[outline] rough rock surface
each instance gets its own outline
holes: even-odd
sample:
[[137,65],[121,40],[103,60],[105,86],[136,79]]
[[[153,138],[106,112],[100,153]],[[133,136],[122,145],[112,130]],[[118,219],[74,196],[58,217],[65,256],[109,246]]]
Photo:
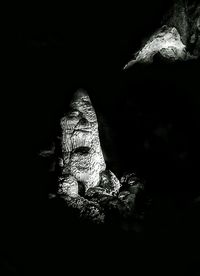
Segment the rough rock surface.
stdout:
[[[87,93],[82,90],[78,90],[75,94],[70,105],[70,111],[61,119],[62,137],[61,145],[62,147],[62,159],[63,157],[62,173],[65,177],[64,187],[65,193],[76,196],[78,193],[78,181],[83,184],[86,192],[90,188],[98,185],[100,181],[100,173],[105,170],[106,166],[100,144],[97,118],[89,97]],[[61,185],[61,192],[63,189]]]
[[[99,139],[98,124],[96,115],[90,99],[87,93],[83,90],[79,90],[75,93],[70,106],[70,110],[61,120],[61,139],[59,144],[61,155],[58,159],[59,166],[58,189],[56,194],[48,196],[51,199],[58,198],[64,201],[66,205],[78,219],[99,224],[106,223],[112,224],[115,221],[119,221],[124,219],[136,217],[136,209],[138,195],[143,191],[144,186],[134,174],[127,174],[121,178],[121,182],[111,171],[106,169],[106,165],[104,159]],[[56,151],[54,147],[54,152]]]
[[161,58],[172,61],[183,60],[187,60],[191,59],[198,58],[200,54],[200,32],[199,28],[200,22],[200,4],[195,1],[194,0],[193,4],[187,5],[185,1],[180,0],[176,0],[172,8],[164,20],[164,25],[160,28],[152,35],[150,37],[140,50],[136,52],[133,59],[125,65],[124,69],[128,68],[136,63],[152,63],[153,59],[156,54],[160,55]]
[[[141,209],[140,202],[137,201],[144,190],[144,186],[139,179],[135,177],[134,173],[124,175],[120,180],[121,186],[119,190],[114,192],[112,195],[104,188],[100,186],[94,187],[88,189],[84,196],[79,195],[75,197],[72,195],[65,194],[65,192],[59,194],[58,196],[63,199],[74,215],[83,221],[88,221],[97,224],[107,223],[110,224],[117,223],[119,226],[121,222],[131,220],[132,225],[136,220],[142,221],[144,217],[144,204]],[[122,222],[121,226],[125,225]],[[133,182],[133,177],[135,179]]]
[[162,56],[167,59],[173,60],[177,60],[179,59],[184,60],[186,56],[186,46],[182,43],[180,35],[175,27],[171,27],[163,26],[159,31],[150,38],[145,45],[136,55],[135,59],[129,62],[125,67],[126,68],[127,68],[134,64],[138,62],[145,63],[152,63],[153,61],[153,57],[158,53]]

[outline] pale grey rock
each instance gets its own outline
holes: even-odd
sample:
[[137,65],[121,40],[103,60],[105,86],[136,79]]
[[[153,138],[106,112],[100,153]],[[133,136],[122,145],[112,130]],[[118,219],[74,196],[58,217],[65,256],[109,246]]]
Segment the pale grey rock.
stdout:
[[47,158],[45,157],[48,157],[53,156],[55,153],[55,143],[52,143],[49,147],[48,149],[43,150],[39,152],[39,156]]
[[77,180],[72,176],[70,175],[66,177],[60,177],[59,179],[59,183],[60,181],[59,186],[58,193],[62,195],[62,194],[67,195],[73,197],[77,197],[78,195],[78,184]]
[[[82,90],[78,90],[75,94],[72,101],[70,105],[70,110],[66,116],[61,119],[62,137],[62,143],[61,141],[62,149],[63,160],[62,171],[63,175],[68,175],[73,176],[77,183],[77,184],[73,183],[73,186],[78,185],[78,180],[83,183],[86,191],[91,187],[98,186],[100,182],[100,173],[104,171],[106,167],[101,148],[99,138],[97,117],[88,94]],[[66,182],[69,180],[65,180],[64,186],[67,186]],[[65,189],[66,193],[69,189]],[[75,190],[73,187],[73,194]]]
[[103,188],[98,186],[98,187],[89,188],[86,193],[85,196],[89,198],[93,198],[100,195],[110,196],[110,194],[106,191],[107,190]]
[[137,63],[153,63],[155,54],[159,54],[164,60],[174,61],[184,61],[198,58],[200,55],[200,31],[199,33],[200,25],[200,4],[196,1],[190,4],[183,0],[174,0],[172,7],[166,16],[165,14],[162,24],[162,27],[160,28],[154,33],[147,38],[146,43],[134,54],[134,58],[125,65],[124,69],[126,69]]
[[115,195],[119,190],[121,186],[120,182],[114,174],[114,173],[109,170],[108,170],[101,172],[101,181],[99,186],[105,189],[106,192],[110,195]]
[[[61,158],[58,159],[61,170],[61,174],[58,181],[58,195],[65,199],[65,201],[69,207],[77,209],[81,217],[100,223],[104,222],[104,208],[103,206],[111,197],[117,194],[121,186],[119,181],[112,171],[107,170],[100,143],[97,118],[96,114],[89,97],[86,91],[82,90],[78,90],[74,95],[70,105],[70,110],[61,120],[61,130],[62,134],[61,141]],[[82,190],[82,195],[80,192],[80,186]],[[99,205],[99,201],[103,205]]]
[[106,169],[106,164],[103,155],[100,143],[97,117],[88,94],[83,90],[78,90],[74,95],[70,105],[69,112],[61,118],[60,124],[61,128],[61,136],[54,149],[54,154],[59,153],[57,157],[57,167],[59,176],[57,194],[50,194],[48,198],[53,199],[57,198],[63,200],[67,208],[72,211],[73,215],[81,220],[92,222],[96,224],[111,223],[114,218],[119,220],[129,217],[135,217],[135,212],[136,198],[142,185],[134,173],[127,174],[119,180],[112,171]]
[[150,38],[141,50],[140,50],[135,54],[135,58],[129,62],[127,64],[124,68],[125,69],[135,64],[136,63],[152,63],[153,61],[154,56],[158,53],[164,58],[169,59],[174,61],[179,60],[184,60],[186,57],[186,47],[181,40],[181,39],[180,35],[175,27],[170,27],[164,26],[160,29],[152,36]]

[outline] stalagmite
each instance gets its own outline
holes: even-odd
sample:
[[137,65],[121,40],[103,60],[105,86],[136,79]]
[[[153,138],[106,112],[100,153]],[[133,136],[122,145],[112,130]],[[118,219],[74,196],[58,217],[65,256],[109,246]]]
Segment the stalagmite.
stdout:
[[[74,197],[78,196],[80,186],[86,192],[90,189],[100,185],[103,171],[105,175],[106,165],[104,159],[100,143],[99,137],[97,117],[87,92],[83,90],[79,90],[75,93],[70,105],[70,111],[61,119],[62,139],[61,143],[62,149],[62,159],[63,157],[62,172],[63,181],[59,187],[59,193],[63,193]],[[120,188],[120,182],[115,178],[114,182],[110,176],[109,181],[113,182],[113,191],[114,191]]]
[[52,151],[48,150],[42,152],[41,156],[55,156],[56,160],[55,172],[58,174],[57,193],[48,195],[50,199],[55,199],[64,200],[67,208],[72,211],[74,216],[82,220],[94,223],[101,224],[112,220],[113,216],[120,221],[130,216],[134,218],[137,213],[137,206],[136,202],[137,194],[143,190],[143,185],[134,174],[127,174],[119,181],[113,172],[107,169],[100,142],[97,117],[89,96],[86,91],[79,89],[74,95],[70,104],[68,113],[63,116],[60,121],[61,136],[58,144],[55,145]]

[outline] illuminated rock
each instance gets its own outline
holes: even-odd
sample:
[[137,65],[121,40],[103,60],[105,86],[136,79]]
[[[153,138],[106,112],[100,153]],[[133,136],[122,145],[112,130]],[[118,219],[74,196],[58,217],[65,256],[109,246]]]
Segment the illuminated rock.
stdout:
[[164,25],[155,32],[146,42],[141,48],[140,50],[135,53],[134,58],[125,65],[124,69],[126,69],[137,63],[152,63],[156,54],[160,55],[161,58],[172,61],[182,60],[186,60],[198,58],[200,54],[200,34],[199,30],[200,14],[200,4],[195,1],[190,5],[186,5],[186,2],[182,0],[175,0],[173,5],[167,16],[165,16]]
[[153,61],[154,56],[158,53],[160,53],[164,58],[172,60],[180,60],[180,59],[184,60],[186,57],[186,46],[182,43],[180,35],[175,27],[171,28],[173,27],[167,28],[169,27],[164,26],[155,34],[150,38],[142,49],[136,54],[135,58],[131,61],[124,67],[125,69],[136,63],[140,62],[141,63],[152,63]]
[[54,200],[64,200],[65,205],[75,218],[82,221],[88,221],[97,224],[112,223],[116,220],[118,225],[120,221],[130,217],[134,218],[136,216],[137,204],[137,196],[143,188],[143,186],[136,177],[135,174],[128,174],[123,177],[120,182],[113,172],[107,169],[100,144],[97,117],[88,94],[82,90],[78,90],[74,95],[70,105],[69,112],[60,120],[61,132],[61,136],[58,144],[53,144],[53,148],[42,152],[41,156],[46,157],[50,156],[55,157],[54,163],[55,173],[59,175],[57,185],[57,192],[54,194],[49,194],[49,199]]
[[80,188],[82,188],[84,194],[87,190],[99,186],[106,181],[102,179],[107,178],[107,186],[102,187],[110,193],[117,191],[120,186],[120,184],[116,177],[111,173],[105,173],[106,166],[101,147],[99,137],[97,117],[88,94],[84,90],[79,90],[75,93],[70,105],[70,110],[61,120],[62,137],[61,141],[62,153],[62,180],[59,186],[59,193],[63,193],[75,197],[79,195]]

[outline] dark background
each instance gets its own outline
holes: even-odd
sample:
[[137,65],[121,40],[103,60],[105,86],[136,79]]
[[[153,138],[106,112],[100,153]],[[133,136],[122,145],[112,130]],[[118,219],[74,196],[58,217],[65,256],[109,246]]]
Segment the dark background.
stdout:
[[[13,27],[11,50],[14,56],[12,69],[15,75],[10,79],[12,87],[8,94],[8,107],[6,115],[11,133],[9,142],[8,171],[5,184],[7,197],[5,208],[5,235],[3,251],[3,264],[6,269],[20,274],[24,270],[26,275],[40,271],[51,270],[52,260],[57,264],[55,256],[59,256],[64,249],[63,259],[66,260],[72,254],[80,256],[95,253],[100,255],[98,246],[104,250],[101,256],[103,266],[119,258],[122,267],[134,271],[134,257],[140,270],[147,262],[153,270],[158,269],[158,262],[165,267],[174,264],[186,274],[195,275],[199,257],[199,203],[197,199],[200,194],[199,181],[199,133],[200,103],[198,75],[198,61],[173,64],[164,64],[158,60],[154,65],[142,66],[138,65],[126,71],[121,70],[144,40],[159,26],[163,15],[171,5],[171,1],[139,1],[126,5],[121,3],[111,6],[95,3],[89,5],[77,3],[65,7],[51,6],[46,7],[34,6],[26,7],[26,12],[18,12]],[[90,243],[91,251],[86,250],[88,243],[84,244],[84,238],[80,238],[84,230],[78,229],[71,237],[67,222],[59,222],[64,221],[65,213],[56,214],[56,210],[49,210],[46,206],[48,183],[44,172],[47,168],[41,164],[38,153],[52,142],[56,134],[60,116],[66,111],[72,94],[81,87],[88,91],[98,116],[101,140],[108,167],[120,178],[124,172],[135,171],[146,183],[146,189],[152,199],[151,211],[146,223],[145,238],[138,237],[130,230],[128,234],[109,231],[92,235],[97,245]],[[64,240],[76,240],[76,233],[82,243],[76,251],[77,244],[66,249]],[[101,236],[106,237],[100,247]],[[87,265],[79,266],[87,270]],[[156,254],[151,255],[155,248]]]

